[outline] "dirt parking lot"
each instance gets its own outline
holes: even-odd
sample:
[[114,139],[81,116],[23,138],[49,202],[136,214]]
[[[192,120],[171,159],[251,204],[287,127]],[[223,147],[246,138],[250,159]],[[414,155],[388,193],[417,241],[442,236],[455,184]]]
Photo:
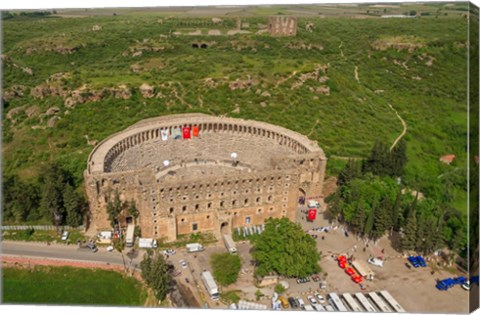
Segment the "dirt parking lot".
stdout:
[[[333,231],[318,233],[317,244],[318,249],[323,255],[320,263],[322,270],[320,274],[327,282],[327,289],[321,290],[318,282],[310,282],[302,284],[298,284],[295,279],[281,279],[287,281],[290,287],[284,295],[296,297],[301,297],[307,302],[306,296],[318,293],[325,297],[330,291],[338,294],[386,290],[409,312],[448,313],[467,313],[468,292],[458,286],[446,291],[438,291],[435,287],[436,279],[440,279],[457,276],[445,271],[437,270],[433,275],[429,266],[425,268],[409,269],[404,264],[408,261],[390,247],[388,237],[383,238],[376,244],[366,244],[351,234],[347,238],[340,227]],[[168,259],[182,274],[176,277],[177,281],[189,288],[199,305],[207,305],[211,308],[224,308],[228,306],[210,299],[200,279],[200,273],[205,269],[211,271],[209,262],[211,254],[227,252],[224,243],[220,242],[213,246],[209,246],[203,252],[195,253],[187,253],[185,249],[177,250],[177,254]],[[332,255],[341,254],[353,255],[357,259],[366,261],[370,257],[375,257],[383,255],[385,259],[385,267],[370,266],[375,273],[375,279],[371,281],[364,280],[363,284],[367,287],[364,291],[345,274],[344,270],[339,268]],[[238,295],[243,299],[256,301],[255,292],[259,289],[254,285],[250,251],[251,247],[248,242],[237,243],[238,254],[242,261],[242,268],[237,283],[228,287],[220,288],[223,292],[234,290],[239,290]],[[321,213],[314,222],[306,222],[303,214],[299,208],[297,220],[301,223],[305,230],[309,230],[315,227],[322,227],[329,226],[328,221]],[[270,306],[270,298],[273,294],[273,287],[259,288],[265,296],[259,302]],[[182,268],[179,262],[182,258],[188,262],[188,268]]]

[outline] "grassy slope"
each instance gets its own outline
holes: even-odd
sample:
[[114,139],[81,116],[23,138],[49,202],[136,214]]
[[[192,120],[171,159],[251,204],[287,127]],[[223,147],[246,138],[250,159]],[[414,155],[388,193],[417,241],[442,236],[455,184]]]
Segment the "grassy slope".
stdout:
[[[306,134],[319,142],[329,156],[365,156],[376,139],[392,142],[402,130],[402,126],[387,104],[392,104],[410,127],[407,134],[409,164],[407,168],[407,179],[421,181],[449,170],[437,161],[440,155],[455,153],[459,158],[457,165],[465,164],[466,126],[466,49],[460,46],[466,42],[466,21],[459,17],[408,19],[307,19],[315,23],[315,33],[303,32],[306,18],[299,18],[299,35],[295,38],[273,38],[262,35],[208,37],[194,36],[160,39],[159,34],[168,34],[169,30],[181,30],[173,19],[159,24],[156,16],[126,16],[59,19],[38,19],[4,22],[4,50],[17,64],[32,67],[36,75],[30,76],[13,67],[5,67],[5,85],[22,84],[32,87],[43,82],[54,72],[70,72],[73,76],[65,83],[75,89],[85,83],[97,87],[114,86],[123,82],[137,88],[143,82],[158,86],[169,81],[193,108],[189,108],[173,97],[171,88],[158,89],[168,96],[164,99],[144,99],[137,93],[129,100],[106,99],[77,106],[52,129],[31,130],[40,120],[21,117],[14,128],[5,120],[5,133],[13,133],[13,140],[3,147],[6,171],[18,173],[25,178],[33,178],[44,161],[55,157],[64,161],[80,180],[90,149],[82,135],[88,134],[90,138],[100,140],[143,118],[182,112],[201,112],[267,121]],[[298,75],[275,88],[275,83],[295,71],[302,73],[310,71],[318,64],[327,64],[331,96],[317,95],[309,91],[308,86],[319,86],[310,81],[296,91],[289,88]],[[44,38],[68,38],[68,43],[87,44],[71,55],[41,52],[25,56],[24,49]],[[370,44],[378,38],[415,35],[427,45],[411,53],[392,49],[385,51],[373,51]],[[261,82],[250,90],[231,91],[225,83],[214,90],[204,87],[203,79],[209,77],[220,80],[225,77],[245,79],[249,74]],[[158,53],[146,52],[140,57],[122,56],[123,52],[145,38],[153,39],[173,45],[174,49]],[[35,104],[44,110],[55,105],[65,111],[60,98],[52,97],[40,101],[25,97],[11,102],[8,109],[25,104]],[[147,63],[151,58],[161,59],[166,68],[140,73],[130,72],[130,64]],[[284,47],[292,41],[323,45],[323,51],[294,50]],[[215,41],[217,45],[205,50],[191,48],[191,43],[198,40]],[[256,53],[249,48],[237,51],[232,48],[232,41],[250,43],[256,47]],[[418,58],[425,53],[435,58],[432,66],[428,66]],[[102,25],[103,31],[96,33],[89,31],[94,24]],[[255,93],[257,89],[266,90],[273,96],[263,97]],[[267,19],[253,17],[244,19],[252,24]],[[359,68],[360,83],[354,79],[354,66]],[[233,115],[235,104],[240,106],[242,112]],[[393,61],[407,62],[408,70]],[[374,90],[384,90],[384,94],[375,94]],[[267,102],[267,108],[259,106],[260,102]],[[338,47],[342,43],[343,56]],[[411,79],[418,75],[422,80]]]
[[3,302],[11,304],[48,304],[71,305],[115,305],[142,306],[147,295],[138,281],[132,278],[124,278],[121,274],[111,271],[82,269],[66,267],[36,267],[34,273],[27,269],[3,268]]

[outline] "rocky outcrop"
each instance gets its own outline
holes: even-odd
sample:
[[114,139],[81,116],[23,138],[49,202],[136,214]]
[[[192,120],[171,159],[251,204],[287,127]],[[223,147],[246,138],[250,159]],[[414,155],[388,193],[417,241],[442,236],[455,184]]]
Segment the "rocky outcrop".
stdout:
[[3,92],[3,93],[2,97],[5,103],[15,98],[22,97],[23,97],[27,90],[27,87],[23,85],[14,85],[7,89]]
[[49,128],[53,128],[56,124],[61,118],[57,116],[54,116],[50,118],[47,123],[47,127]]
[[204,86],[208,88],[216,88],[218,85],[218,81],[217,83],[214,79],[210,78],[205,78],[204,81]]
[[249,88],[258,84],[258,81],[254,79],[253,80],[250,76],[250,74],[246,80],[244,80],[236,79],[236,80],[229,83],[229,87],[231,90],[235,90],[239,89],[241,90]]
[[34,105],[26,109],[25,112],[28,118],[35,117],[39,115],[40,113],[40,108],[38,106]]
[[126,86],[127,85],[121,84],[123,85],[119,85],[117,88],[113,88],[109,90],[115,98],[119,99],[123,99],[126,100],[131,98],[132,94],[131,89]]
[[147,84],[148,83],[143,83],[139,88],[140,92],[144,98],[152,98],[154,95],[154,87]]
[[56,114],[61,111],[60,110],[58,107],[50,107],[46,112],[45,114],[48,116],[51,116]]
[[23,112],[26,106],[18,106],[20,107],[11,108],[13,109],[9,110],[6,116],[6,118],[10,120],[14,123],[15,123],[14,116],[19,114]]
[[330,95],[330,88],[327,86],[321,86],[316,88],[310,87],[309,89],[310,91],[315,93],[318,94]]
[[87,102],[94,101],[93,102],[101,100],[106,94],[104,89],[98,90],[94,90],[90,89],[85,85],[80,88],[76,90],[72,91],[69,97],[65,98],[64,105],[68,108],[73,108],[78,104],[82,104]]

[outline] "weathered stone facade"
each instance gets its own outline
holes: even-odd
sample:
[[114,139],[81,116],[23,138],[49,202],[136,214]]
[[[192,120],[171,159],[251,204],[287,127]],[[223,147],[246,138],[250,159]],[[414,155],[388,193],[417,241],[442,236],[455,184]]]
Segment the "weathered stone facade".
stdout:
[[296,36],[297,32],[297,17],[281,16],[270,16],[269,20],[268,28],[271,36]]
[[[262,122],[210,116],[202,114],[184,114],[167,116],[143,120],[99,143],[90,154],[87,169],[84,174],[87,193],[92,213],[90,227],[96,230],[109,228],[106,204],[117,190],[124,201],[134,200],[140,214],[136,222],[141,228],[143,236],[174,241],[178,235],[199,232],[212,232],[219,237],[221,232],[231,232],[238,227],[260,225],[269,217],[287,217],[294,221],[299,196],[321,197],[326,164],[326,157],[318,145],[304,136],[290,130]],[[172,139],[172,129],[194,126],[199,127],[199,135],[186,139]],[[162,130],[168,130],[168,140],[162,140]],[[232,152],[237,154],[237,158],[232,160]]]

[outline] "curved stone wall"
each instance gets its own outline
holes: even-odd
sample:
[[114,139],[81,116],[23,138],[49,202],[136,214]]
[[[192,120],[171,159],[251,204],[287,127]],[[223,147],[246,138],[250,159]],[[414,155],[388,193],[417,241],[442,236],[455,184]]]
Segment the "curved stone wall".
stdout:
[[291,150],[293,154],[319,153],[324,156],[323,152],[317,144],[301,134],[292,131],[281,127],[261,122],[230,118],[215,117],[202,114],[186,114],[184,115],[176,115],[144,120],[130,127],[123,131],[113,135],[98,144],[89,156],[87,172],[91,174],[102,172],[109,172],[112,161],[125,151],[131,148],[147,141],[159,139],[161,136],[160,131],[167,129],[171,135],[171,130],[177,128],[198,126],[201,134],[218,133],[233,136],[237,134],[244,134],[254,137],[263,137],[275,141],[278,145],[285,146]]
[[[143,237],[150,237],[172,241],[182,234],[202,232],[212,232],[219,238],[221,233],[230,233],[236,228],[262,225],[265,219],[284,217],[295,220],[299,197],[321,198],[326,166],[326,157],[317,143],[300,134],[284,128],[262,122],[210,116],[202,114],[184,114],[145,119],[109,137],[98,144],[90,154],[85,172],[85,187],[91,211],[90,226],[96,230],[108,229],[110,225],[105,207],[117,191],[120,195],[121,200],[127,202],[134,201],[140,214],[135,223],[140,226]],[[200,136],[188,140],[161,141],[161,130],[186,127],[199,126]],[[235,163],[230,158],[230,152],[237,152],[239,157]],[[165,167],[162,162],[167,158],[171,164]]]

